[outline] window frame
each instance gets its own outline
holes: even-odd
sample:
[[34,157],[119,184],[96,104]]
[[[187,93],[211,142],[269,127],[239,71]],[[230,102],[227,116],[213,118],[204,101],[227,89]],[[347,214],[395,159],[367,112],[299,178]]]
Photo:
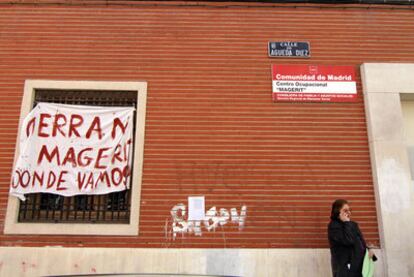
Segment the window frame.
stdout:
[[129,224],[121,223],[123,224],[112,223],[108,224],[102,223],[30,223],[18,222],[19,201],[16,197],[9,195],[4,228],[4,234],[30,234],[83,235],[125,235],[136,236],[139,232],[139,220],[140,200],[142,177],[146,111],[147,87],[147,83],[143,81],[133,82],[90,81],[66,81],[44,80],[26,80],[24,87],[24,94],[22,99],[18,133],[16,141],[14,160],[13,165],[16,163],[19,151],[19,141],[21,128],[24,118],[28,115],[32,108],[35,97],[35,90],[40,89],[77,90],[98,90],[137,91],[137,105],[134,141],[134,158],[133,162],[134,166],[132,173],[131,196],[130,219]]

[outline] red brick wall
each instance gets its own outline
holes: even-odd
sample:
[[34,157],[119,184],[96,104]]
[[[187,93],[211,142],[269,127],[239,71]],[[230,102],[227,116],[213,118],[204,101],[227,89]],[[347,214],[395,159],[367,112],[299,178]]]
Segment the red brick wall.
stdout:
[[[135,2],[128,5],[44,5],[0,4],[0,230],[3,229],[24,80],[30,79],[130,81],[143,80],[148,82],[147,117],[139,237],[60,236],[6,235],[0,233],[0,245],[42,246],[47,245],[127,247],[327,247],[326,230],[331,202],[338,197],[349,199],[354,211],[354,219],[358,221],[368,240],[378,244],[379,239],[359,68],[363,62],[414,62],[414,14],[412,10],[377,7],[325,8],[309,5],[303,7],[260,5],[249,7],[243,4],[192,6],[179,6],[168,3]],[[357,71],[359,100],[355,103],[273,103],[271,99],[271,64],[290,64],[353,65]],[[165,234],[166,222],[170,222],[170,210],[176,203],[186,203],[188,195],[206,195],[206,208],[238,208],[247,205],[246,227],[241,231],[232,223],[211,233],[202,227],[203,236],[186,235],[173,240]],[[268,40],[310,41],[311,59],[271,59],[266,56]]]

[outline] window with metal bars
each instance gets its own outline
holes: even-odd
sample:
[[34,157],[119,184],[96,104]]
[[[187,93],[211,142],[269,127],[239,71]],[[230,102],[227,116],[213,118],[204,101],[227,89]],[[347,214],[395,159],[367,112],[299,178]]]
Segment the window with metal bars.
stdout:
[[[129,190],[102,195],[81,195],[69,197],[45,193],[34,193],[26,195],[26,201],[20,201],[18,217],[18,222],[57,223],[129,223],[130,215],[130,190]],[[80,105],[107,106],[132,106],[136,108],[137,102],[137,96],[136,91],[119,91],[77,90],[67,90],[35,89],[35,98],[33,108],[40,102]]]

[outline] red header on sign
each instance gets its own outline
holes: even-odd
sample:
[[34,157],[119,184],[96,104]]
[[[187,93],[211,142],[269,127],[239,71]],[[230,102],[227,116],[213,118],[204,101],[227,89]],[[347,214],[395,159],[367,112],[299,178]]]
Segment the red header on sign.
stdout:
[[329,66],[307,65],[272,65],[272,75],[273,97],[274,101],[291,101],[314,102],[352,102],[356,100],[357,94],[355,78],[355,71],[353,66]]

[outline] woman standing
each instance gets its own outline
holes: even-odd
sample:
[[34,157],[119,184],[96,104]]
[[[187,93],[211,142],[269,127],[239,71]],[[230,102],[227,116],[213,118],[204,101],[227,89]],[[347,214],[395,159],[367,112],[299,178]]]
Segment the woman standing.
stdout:
[[[332,205],[331,216],[331,220],[328,226],[328,236],[331,254],[331,263],[333,275],[335,277],[362,277],[362,266],[367,247],[366,243],[360,230],[357,223],[350,220],[351,211],[347,201],[343,199],[337,199]],[[375,262],[376,258],[372,250],[369,250],[369,255]]]

